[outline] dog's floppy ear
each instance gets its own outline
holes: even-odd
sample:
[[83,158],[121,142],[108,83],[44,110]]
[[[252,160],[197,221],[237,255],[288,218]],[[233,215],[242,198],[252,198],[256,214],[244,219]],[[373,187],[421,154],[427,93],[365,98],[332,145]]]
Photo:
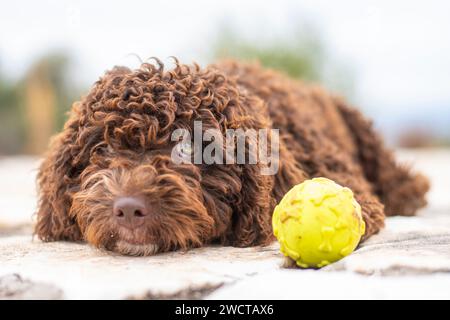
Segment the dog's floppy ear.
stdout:
[[[303,181],[307,178],[307,174],[298,166],[292,154],[286,146],[278,130],[274,130],[270,121],[266,104],[259,98],[252,96],[245,96],[240,99],[236,109],[232,112],[227,112],[227,121],[233,128],[252,129],[257,132],[257,148],[251,147],[247,144],[245,150],[245,164],[239,164],[241,171],[240,179],[241,189],[234,204],[230,204],[233,208],[232,229],[229,240],[233,246],[243,246],[267,244],[274,239],[272,231],[272,212],[276,204],[292,186]],[[257,159],[256,163],[251,163],[250,159]],[[277,189],[273,190],[276,183]],[[261,145],[266,145],[261,149]]]
[[[253,131],[254,139],[246,137],[245,150],[245,163],[236,163],[235,166],[239,166],[241,189],[229,205],[233,209],[231,230],[229,230],[227,240],[231,245],[242,247],[257,245],[266,244],[273,239],[271,224],[271,215],[275,202],[272,192],[275,179],[275,175],[267,172],[268,164],[261,161],[259,146],[261,142],[259,134],[261,129],[266,130],[272,126],[267,120],[268,118],[266,106],[262,100],[252,95],[244,94],[224,113],[227,119],[228,128],[239,130],[246,132]],[[267,147],[271,148],[271,135],[269,131],[267,135],[268,141],[265,141]],[[237,143],[236,155],[239,159],[239,155],[242,151]],[[256,143],[256,147],[251,145]]]
[[71,117],[67,123],[62,133],[53,138],[49,151],[39,169],[37,180],[39,199],[37,214],[37,223],[35,228],[35,232],[39,238],[45,241],[68,240],[77,241],[82,240],[82,236],[74,217],[69,217],[69,210],[71,206],[71,195],[76,187],[80,169],[83,169],[81,161],[83,150],[77,147],[76,143],[79,127],[79,114],[78,109],[75,105]]
[[273,184],[273,177],[265,175],[261,175],[259,166],[246,164],[243,168],[241,179],[242,187],[239,199],[234,205],[232,233],[229,240],[232,245],[240,247],[245,247],[253,245],[259,245],[268,244],[273,238],[271,224],[271,214],[276,201],[271,195]]

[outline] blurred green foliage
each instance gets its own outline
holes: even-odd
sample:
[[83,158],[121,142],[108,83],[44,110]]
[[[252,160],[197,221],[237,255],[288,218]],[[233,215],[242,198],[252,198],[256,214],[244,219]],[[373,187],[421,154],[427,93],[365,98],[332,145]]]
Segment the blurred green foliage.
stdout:
[[51,132],[56,132],[61,129],[66,118],[66,113],[70,109],[72,102],[78,98],[81,91],[69,84],[68,75],[68,68],[70,64],[69,56],[63,52],[52,52],[35,61],[21,78],[13,80],[6,77],[0,68],[0,155],[5,154],[12,154],[23,153],[27,144],[28,126],[27,121],[30,121],[26,114],[26,88],[30,81],[44,82],[49,84],[55,97],[54,120]]
[[21,116],[20,103],[20,87],[17,83],[13,83],[4,76],[0,68],[0,154],[5,153],[14,153],[19,151],[24,142],[24,122]]
[[320,80],[320,69],[323,64],[323,48],[321,43],[317,38],[301,36],[295,37],[296,41],[279,40],[265,44],[251,42],[240,37],[230,29],[224,29],[219,36],[214,52],[214,56],[220,58],[236,58],[244,60],[258,60],[262,65],[279,70],[294,78],[299,78],[314,81]]
[[73,103],[79,96],[81,90],[77,90],[68,78],[68,70],[70,66],[70,59],[68,55],[64,53],[59,52],[55,53],[52,53],[43,57],[35,63],[28,73],[36,72],[41,79],[49,82],[54,92],[56,101],[55,116],[56,120],[52,131],[57,132],[62,128],[67,117],[67,113]]
[[247,39],[240,35],[239,31],[234,30],[228,26],[222,28],[217,37],[218,41],[214,46],[213,53],[213,59],[230,58],[251,61],[258,61],[265,67],[276,69],[294,78],[310,82],[320,83],[330,89],[346,96],[352,98],[354,91],[353,81],[354,77],[350,69],[341,62],[337,61],[327,53],[326,47],[319,32],[318,32],[311,26],[300,25],[293,30],[288,38],[266,39]]

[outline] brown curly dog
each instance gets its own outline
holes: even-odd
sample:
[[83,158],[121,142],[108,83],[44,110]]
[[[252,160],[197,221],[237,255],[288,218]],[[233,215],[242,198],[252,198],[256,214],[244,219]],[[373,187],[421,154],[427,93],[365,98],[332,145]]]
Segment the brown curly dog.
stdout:
[[[255,64],[245,64],[228,61],[202,68],[177,63],[173,70],[167,71],[157,59],[156,65],[145,63],[136,71],[117,66],[97,82],[88,95],[74,105],[63,131],[55,137],[38,174],[39,198],[36,233],[44,241],[86,241],[95,246],[130,255],[147,255],[170,250],[191,248],[213,243],[242,247],[267,244],[272,240],[271,216],[275,205],[292,186],[312,177],[324,176],[352,189],[362,207],[366,228],[365,239],[383,228],[385,214],[413,215],[417,209],[425,205],[424,195],[428,189],[428,182],[424,177],[396,164],[393,154],[385,148],[380,138],[373,130],[369,121],[342,100],[314,86],[309,86]],[[270,128],[279,129],[279,168],[275,175],[263,175],[259,169],[266,164],[214,164],[174,163],[170,155],[176,143],[170,139],[174,129],[192,130],[194,121],[201,121],[203,129],[214,128],[224,133],[229,128],[257,129]],[[247,153],[253,152],[251,148],[245,148]]]

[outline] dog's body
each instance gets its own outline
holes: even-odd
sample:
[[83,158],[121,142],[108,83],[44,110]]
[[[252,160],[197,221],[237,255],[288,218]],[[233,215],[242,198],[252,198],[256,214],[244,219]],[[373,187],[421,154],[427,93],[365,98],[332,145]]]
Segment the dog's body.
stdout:
[[[88,96],[74,106],[71,116],[62,133],[56,137],[39,172],[40,202],[36,232],[45,241],[62,240],[83,241],[125,254],[141,255],[216,242],[226,245],[245,246],[265,244],[272,240],[271,217],[274,206],[292,186],[312,177],[324,176],[352,189],[361,205],[366,226],[365,239],[382,228],[385,215],[399,214],[410,215],[425,204],[424,196],[428,188],[427,180],[396,164],[394,158],[359,112],[319,88],[302,84],[273,71],[263,69],[256,65],[225,62],[203,69],[178,64],[174,70],[168,71],[146,64],[136,71],[118,67],[98,81]],[[228,129],[280,129],[279,170],[275,175],[263,175],[259,170],[266,164],[174,164],[170,157],[174,144],[169,137],[176,128],[192,131],[193,121],[201,121],[204,129],[215,128],[224,133]]]

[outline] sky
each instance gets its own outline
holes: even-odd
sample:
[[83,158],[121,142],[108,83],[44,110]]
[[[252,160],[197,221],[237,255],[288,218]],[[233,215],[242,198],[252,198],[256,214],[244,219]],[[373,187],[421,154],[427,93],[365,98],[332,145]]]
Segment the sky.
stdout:
[[357,95],[355,101],[376,118],[421,118],[432,114],[428,125],[442,123],[443,130],[450,126],[450,18],[450,2],[434,0],[423,1],[305,0],[247,1],[223,0],[209,1],[138,1],[132,0],[112,2],[103,0],[91,1],[48,0],[34,1],[14,0],[2,5],[0,13],[0,68],[12,77],[19,78],[35,59],[54,49],[66,49],[75,60],[72,77],[75,82],[91,84],[106,70],[117,64],[137,66],[139,61],[131,54],[136,54],[144,58],[156,55],[166,61],[168,56],[176,56],[184,62],[197,61],[204,64],[219,28],[225,24],[233,26],[241,35],[255,42],[292,37],[292,30],[301,23],[306,22],[317,29],[333,59],[344,61],[354,74]]

